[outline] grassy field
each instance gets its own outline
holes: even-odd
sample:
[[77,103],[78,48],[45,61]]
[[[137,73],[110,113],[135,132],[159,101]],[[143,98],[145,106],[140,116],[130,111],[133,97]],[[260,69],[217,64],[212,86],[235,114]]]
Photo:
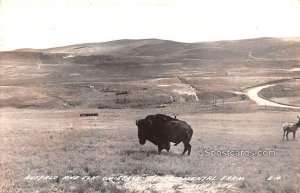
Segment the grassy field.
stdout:
[[299,106],[300,106],[300,100],[299,96],[300,90],[300,80],[298,79],[296,80],[291,81],[287,82],[284,82],[273,87],[272,87],[262,90],[261,95],[265,98],[271,99],[273,101],[284,104],[293,104]]
[[[0,53],[0,156],[0,192],[143,192],[221,192],[300,192],[300,164],[299,135],[296,136],[296,141],[282,141],[282,124],[286,122],[296,123],[299,110],[261,106],[250,100],[245,93],[248,88],[269,83],[277,84],[259,92],[262,97],[280,103],[299,106],[299,42],[286,41],[274,39],[266,39],[188,44],[152,39],[154,40],[124,40],[95,44],[87,44],[42,50],[23,50]],[[168,115],[179,114],[178,118],[190,124],[194,131],[191,143],[192,151],[190,156],[180,156],[184,145],[172,146],[170,152],[157,153],[157,147],[149,142],[143,146],[138,143],[136,120],[155,113],[163,113]],[[263,150],[276,152],[275,156],[200,156],[206,150],[252,150],[256,152]],[[239,181],[184,181],[182,177],[199,177],[202,176],[216,176],[217,180],[225,176],[244,177]],[[136,181],[108,183],[101,178],[121,175],[135,177],[145,176],[142,181]],[[64,179],[65,176],[99,176],[96,180]],[[27,180],[28,175],[35,176],[58,176],[51,180]],[[209,188],[197,187],[193,189],[179,189],[183,185],[207,185],[213,185]],[[232,185],[234,189],[217,189],[217,183],[228,183]],[[80,117],[80,113],[99,113],[98,117]]]
[[[63,111],[53,110],[29,110],[1,109],[1,148],[2,192],[32,192],[36,190],[40,192],[54,191],[58,192],[69,191],[79,191],[86,188],[86,192],[93,192],[105,188],[101,181],[94,181],[90,183],[85,183],[79,180],[68,182],[61,181],[62,177],[75,175],[84,176],[103,176],[122,175],[131,176],[144,174],[162,176],[167,175],[182,176],[241,176],[245,177],[245,181],[234,183],[242,192],[297,192],[299,188],[299,162],[300,152],[298,148],[298,141],[282,141],[282,130],[281,126],[286,119],[291,122],[295,120],[292,112],[264,111],[241,113],[226,113],[222,112],[208,113],[180,113],[179,118],[188,122],[194,130],[194,135],[192,139],[192,156],[180,156],[184,145],[172,146],[171,151],[158,155],[156,146],[148,142],[142,147],[138,142],[135,120],[143,117],[149,113],[159,112],[168,114],[174,109],[152,110],[148,111],[131,109],[113,110],[76,109]],[[275,157],[240,157],[216,156],[206,157],[199,154],[206,149],[219,150],[273,150],[277,153]],[[36,176],[47,175],[60,177],[58,181],[28,181],[23,179],[28,175]],[[83,112],[98,112],[100,116],[95,118],[83,118],[78,115]],[[268,176],[282,176],[281,181],[267,181]]]

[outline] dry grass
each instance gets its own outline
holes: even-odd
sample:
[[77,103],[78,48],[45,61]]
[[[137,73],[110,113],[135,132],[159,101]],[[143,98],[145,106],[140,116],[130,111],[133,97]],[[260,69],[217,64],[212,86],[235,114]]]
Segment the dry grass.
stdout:
[[[213,114],[206,114],[200,113],[192,115],[184,114],[179,117],[190,123],[195,131],[192,140],[192,156],[179,156],[183,149],[182,145],[172,146],[171,151],[158,154],[156,147],[148,142],[142,147],[138,142],[134,120],[147,113],[143,110],[99,110],[100,117],[95,118],[80,118],[78,114],[84,110],[51,111],[2,109],[1,148],[1,163],[3,175],[1,192],[15,192],[19,190],[23,192],[31,192],[37,190],[44,192],[54,191],[91,192],[95,191],[104,192],[118,192],[117,187],[112,185],[108,187],[100,180],[89,182],[78,181],[72,182],[66,182],[61,180],[65,176],[99,176],[126,175],[130,176],[146,174],[152,175],[195,176],[245,176],[245,181],[237,184],[243,191],[250,192],[295,192],[300,189],[296,182],[299,181],[299,158],[300,153],[297,147],[298,141],[283,142],[281,126],[284,120],[288,120],[294,118],[289,112],[264,112],[237,114],[225,114],[221,113]],[[276,157],[201,157],[198,153],[204,149],[227,149],[240,150],[251,149],[256,150],[263,149],[276,150]],[[51,182],[29,182],[23,179],[28,175],[58,175],[60,180]],[[282,180],[275,182],[265,181],[270,176],[280,175]]]
[[262,90],[261,93],[262,96],[276,102],[284,104],[292,104],[298,106],[300,106],[300,99],[299,95],[300,83],[299,85],[300,80],[296,79],[298,80],[293,80],[279,84],[275,85],[275,86],[265,89]]
[[[300,111],[257,106],[244,95],[240,93],[251,87],[275,81],[280,84],[260,92],[261,95],[274,101],[298,105],[300,96],[297,81],[284,84],[278,81],[289,78],[298,79],[299,58],[299,43],[266,38],[266,39],[188,44],[158,40],[127,40],[97,44],[87,44],[47,50],[36,50],[8,52],[0,53],[0,138],[0,192],[129,192],[124,187],[105,183],[101,180],[89,181],[76,180],[67,182],[61,179],[65,176],[97,176],[126,175],[133,176],[145,174],[159,176],[171,175],[180,177],[185,176],[244,176],[246,180],[234,184],[240,192],[300,192],[300,162],[299,141],[282,141],[282,130],[281,125],[285,122],[293,122]],[[179,114],[178,118],[188,122],[194,130],[191,156],[179,156],[183,149],[182,144],[171,148],[170,152],[157,153],[157,147],[148,142],[142,147],[138,142],[135,120],[154,113]],[[262,150],[276,150],[276,157],[202,157],[198,154],[205,149]],[[35,182],[23,180],[28,175],[52,175],[59,176],[58,180],[43,182]],[[182,93],[179,88],[194,88],[199,102]],[[100,117],[78,117],[83,112],[97,112]],[[282,176],[281,181],[267,181],[268,176]],[[174,184],[172,191],[179,193],[178,184]],[[248,56],[250,50],[253,57]]]

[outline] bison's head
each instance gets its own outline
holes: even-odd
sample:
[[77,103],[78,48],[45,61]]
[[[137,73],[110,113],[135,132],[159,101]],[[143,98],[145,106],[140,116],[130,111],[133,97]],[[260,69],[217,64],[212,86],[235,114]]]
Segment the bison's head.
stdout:
[[142,120],[138,120],[137,119],[136,124],[138,128],[138,134],[139,142],[142,146],[143,145],[146,143],[147,135],[147,130],[151,127],[152,123],[153,122],[149,119],[140,119]]

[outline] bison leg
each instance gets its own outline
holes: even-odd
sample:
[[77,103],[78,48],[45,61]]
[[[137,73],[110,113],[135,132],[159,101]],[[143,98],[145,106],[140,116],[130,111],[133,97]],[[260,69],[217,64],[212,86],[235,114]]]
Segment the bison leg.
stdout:
[[286,135],[287,140],[290,140],[288,138],[289,130],[288,132],[287,130]]
[[192,145],[188,144],[189,145],[188,150],[188,155],[190,155],[191,150],[191,146]]
[[183,156],[187,150],[188,151],[188,155],[190,155],[191,147],[192,146],[188,143],[184,143],[184,150],[182,154]]
[[284,142],[284,138],[285,136],[286,130],[284,130],[283,139]]
[[170,142],[167,142],[164,147],[169,153],[170,147]]
[[293,140],[295,140],[295,137],[296,131],[293,131]]
[[161,144],[159,144],[158,147],[158,153],[160,154],[163,148]]

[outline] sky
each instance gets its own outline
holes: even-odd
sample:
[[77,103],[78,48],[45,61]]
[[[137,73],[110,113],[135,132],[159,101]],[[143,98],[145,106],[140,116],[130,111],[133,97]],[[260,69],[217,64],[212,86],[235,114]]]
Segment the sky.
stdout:
[[95,42],[101,42],[119,39],[134,39],[155,38],[171,40],[182,42],[195,42],[244,39],[262,37],[300,37],[300,0],[0,0],[0,51],[22,48],[45,48],[82,43]]

